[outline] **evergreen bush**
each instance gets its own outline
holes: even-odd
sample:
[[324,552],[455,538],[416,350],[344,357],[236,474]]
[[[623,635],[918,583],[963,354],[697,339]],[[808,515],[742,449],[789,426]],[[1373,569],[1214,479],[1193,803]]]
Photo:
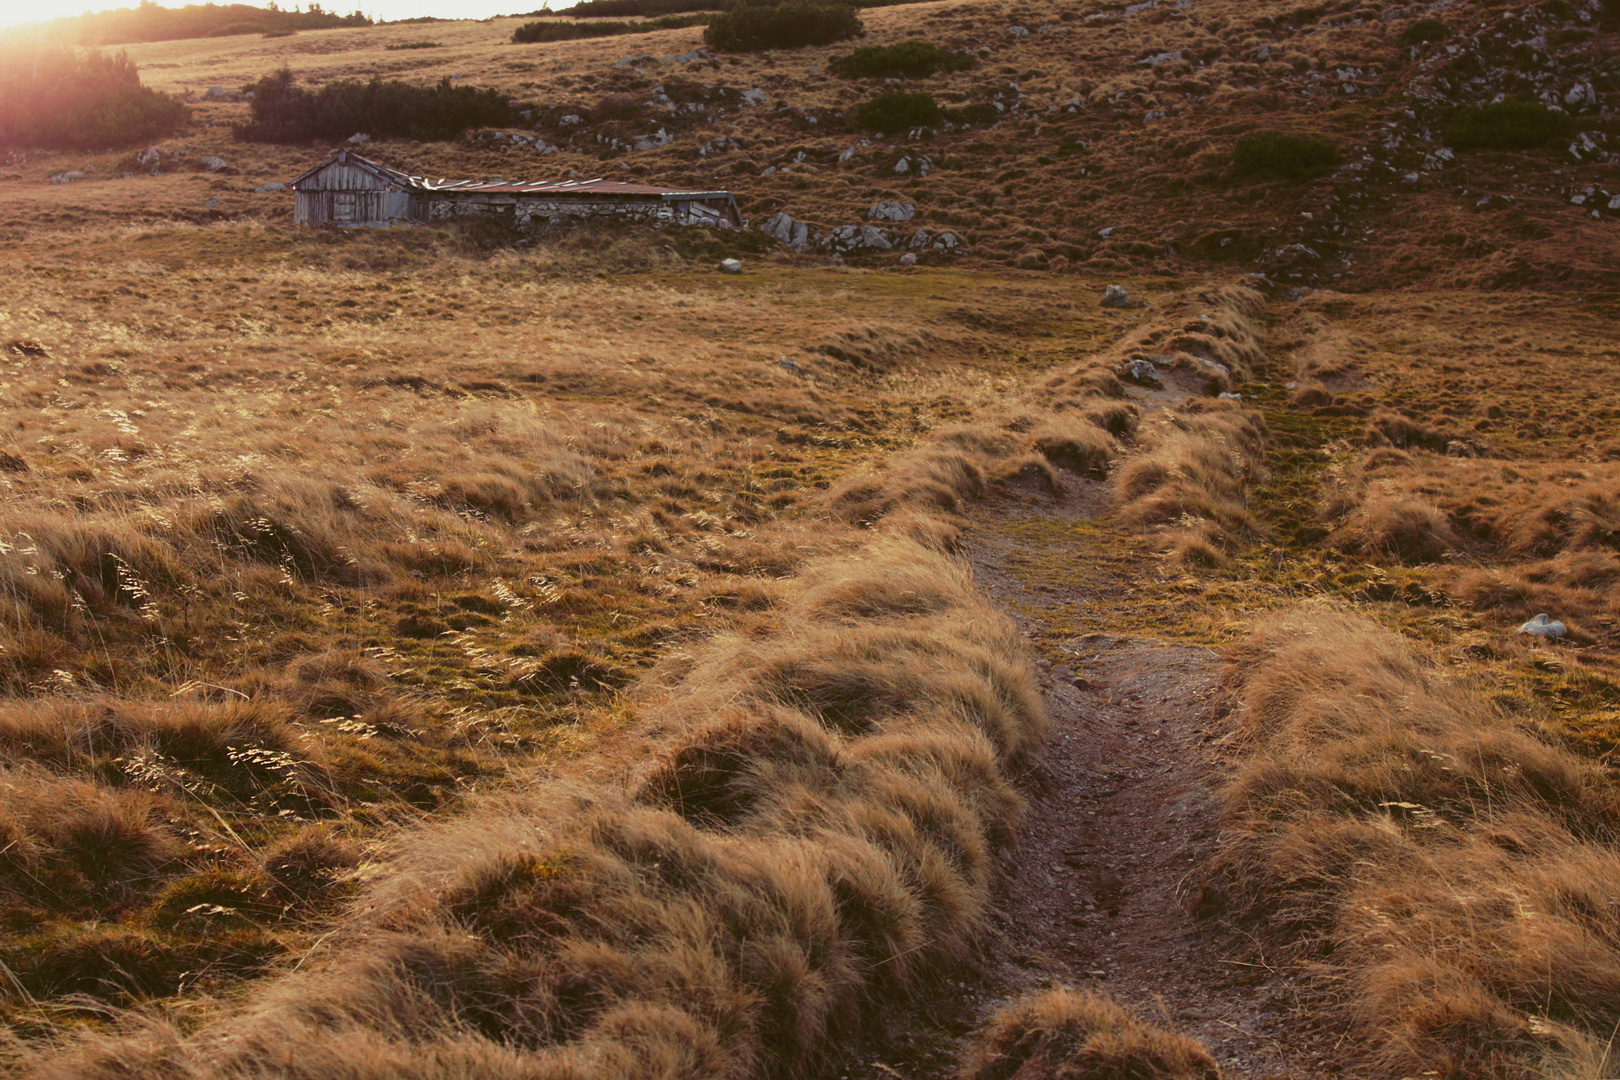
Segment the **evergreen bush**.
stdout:
[[709,47],[726,52],[749,52],[830,44],[859,36],[864,29],[854,7],[840,3],[797,2],[756,6],[740,6],[713,18],[705,29],[704,40]]
[[848,78],[888,78],[893,77],[922,78],[941,72],[953,72],[967,70],[975,66],[975,60],[969,55],[953,52],[930,42],[913,40],[885,46],[865,46],[858,48],[849,56],[837,58],[828,65],[833,74]]
[[944,116],[931,94],[920,91],[913,92],[890,90],[865,102],[858,108],[858,119],[861,126],[870,131],[899,132],[917,126],[932,126],[942,122]]
[[297,86],[290,70],[285,68],[246,88],[254,94],[250,122],[232,126],[238,140],[286,143],[341,139],[361,131],[378,138],[451,139],[470,127],[501,126],[511,122],[512,109],[507,98],[494,89],[452,86],[448,78],[429,88],[398,81],[338,81],[313,90]]
[[115,54],[59,48],[15,50],[0,55],[0,148],[103,149],[156,139],[171,133],[186,119],[186,108],[163,94],[141,85],[137,68],[122,51]]
[[1339,165],[1341,158],[1338,148],[1327,138],[1315,135],[1299,136],[1269,131],[1251,133],[1240,138],[1234,147],[1232,155],[1232,175],[1240,179],[1276,179],[1298,181],[1311,180],[1330,173]]
[[1572,116],[1533,100],[1522,99],[1505,101],[1489,105],[1464,107],[1452,115],[1442,130],[1446,143],[1457,149],[1516,150],[1532,149],[1554,138],[1570,138],[1576,131]]

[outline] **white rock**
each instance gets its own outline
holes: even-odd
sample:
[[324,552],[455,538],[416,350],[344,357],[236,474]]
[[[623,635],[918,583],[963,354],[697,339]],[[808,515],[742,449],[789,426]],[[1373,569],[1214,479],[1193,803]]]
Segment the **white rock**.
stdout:
[[1156,365],[1151,361],[1144,358],[1134,358],[1121,366],[1119,373],[1129,380],[1140,384],[1157,385],[1161,383]]
[[1117,285],[1108,285],[1101,303],[1103,307],[1112,308],[1130,308],[1130,302],[1127,290]]
[[912,220],[915,215],[915,206],[909,203],[903,204],[890,200],[881,200],[870,208],[868,212],[868,219],[878,221],[903,222]]
[[1543,638],[1558,638],[1566,635],[1568,631],[1566,626],[1562,621],[1552,620],[1546,613],[1541,613],[1519,627],[1517,632]]
[[1173,50],[1159,53],[1140,60],[1138,64],[1143,66],[1156,67],[1165,63],[1182,59],[1183,55],[1182,50]]
[[768,99],[768,93],[758,87],[741,93],[741,100],[743,105],[763,105]]
[[741,261],[735,258],[728,258],[720,261],[719,268],[721,272],[731,274],[741,274],[743,267]]
[[560,117],[559,124],[563,126],[573,126],[581,124],[584,122],[581,116],[574,114],[568,114]]
[[368,133],[358,132],[349,137],[346,141],[350,144],[355,145],[365,145],[371,141],[371,137]]
[[809,228],[807,223],[797,221],[785,212],[779,212],[766,221],[761,227],[761,231],[797,250],[804,250],[809,244]]
[[1026,27],[1015,25],[1007,26],[1007,33],[1014,38],[1023,38],[1030,36],[1030,32]]
[[85,174],[79,170],[71,170],[49,177],[48,183],[55,185],[64,185],[69,184],[76,180],[83,178]]
[[916,254],[912,252],[907,252],[899,258],[899,265],[904,266],[913,266],[918,262],[918,258]]
[[227,162],[222,158],[215,156],[205,156],[199,160],[199,164],[206,170],[210,172],[217,172],[227,167]]
[[157,168],[162,162],[162,153],[157,147],[149,147],[136,156],[135,160],[140,165],[147,168]]

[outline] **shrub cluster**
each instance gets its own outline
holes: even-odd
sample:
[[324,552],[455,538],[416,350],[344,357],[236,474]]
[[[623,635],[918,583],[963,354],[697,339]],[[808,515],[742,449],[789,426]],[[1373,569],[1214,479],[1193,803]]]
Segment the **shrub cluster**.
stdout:
[[1459,109],[1446,123],[1442,133],[1447,144],[1458,149],[1512,150],[1533,149],[1552,139],[1572,137],[1575,132],[1575,120],[1566,113],[1551,108],[1537,101],[1521,99]]
[[602,20],[570,22],[555,20],[543,20],[524,24],[514,31],[511,39],[513,43],[540,43],[641,33],[707,24],[712,16],[700,14],[696,15],[672,15],[636,22]]
[[365,83],[347,80],[331,83],[313,91],[296,85],[290,69],[284,69],[248,87],[254,94],[250,123],[233,126],[237,139],[281,143],[344,138],[360,131],[376,136],[430,140],[454,138],[469,127],[497,126],[509,123],[512,110],[508,99],[493,88],[453,87],[447,78],[431,88],[377,78]]
[[1399,39],[1402,44],[1409,46],[1446,40],[1450,35],[1450,29],[1440,20],[1433,18],[1423,18],[1414,22],[1403,31]]
[[269,9],[243,4],[196,4],[172,8],[143,2],[135,7],[101,11],[61,21],[70,26],[69,33],[78,40],[112,45],[225,36],[374,25],[371,19],[358,10],[346,16],[328,12],[318,3],[309,3],[307,11]]
[[834,59],[828,69],[834,74],[848,78],[886,78],[893,77],[922,78],[941,72],[952,72],[968,70],[975,66],[976,61],[969,55],[950,51],[930,42],[913,40],[885,46],[862,46],[848,56]]
[[716,11],[725,10],[732,6],[733,0],[582,0],[569,9],[565,13],[577,19],[595,18],[652,17],[698,11]]
[[869,131],[898,132],[917,126],[932,126],[943,122],[943,113],[930,93],[920,91],[889,90],[861,104],[857,112],[858,123]]
[[124,53],[106,54],[96,50],[44,49],[14,51],[0,55],[0,146],[16,148],[101,149],[152,140],[173,132],[186,118],[185,108],[159,92],[142,86],[135,65]]
[[713,19],[705,29],[704,40],[709,47],[727,52],[748,52],[829,44],[862,35],[863,25],[853,6],[841,3],[822,3],[811,0],[793,0],[793,2],[764,6],[740,6]]
[[1325,137],[1313,135],[1302,136],[1266,131],[1248,134],[1238,140],[1232,152],[1232,175],[1241,179],[1274,179],[1300,181],[1315,179],[1331,172],[1340,164],[1341,156],[1335,144]]
[[429,40],[419,40],[408,42],[389,44],[383,47],[388,51],[400,51],[417,50],[442,47],[442,43]]

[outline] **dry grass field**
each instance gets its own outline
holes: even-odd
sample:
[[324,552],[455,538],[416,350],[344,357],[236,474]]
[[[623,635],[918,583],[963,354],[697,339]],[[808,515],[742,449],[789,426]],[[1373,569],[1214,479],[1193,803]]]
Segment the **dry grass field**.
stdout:
[[[701,27],[547,45],[511,45],[518,18],[385,26],[131,46],[147,86],[192,96],[290,67],[305,83],[376,76],[498,87],[526,105],[551,155],[476,133],[456,143],[373,142],[364,152],[390,165],[443,177],[605,177],[734,189],[752,226],[740,234],[588,225],[512,248],[465,229],[318,231],[293,228],[285,182],[331,149],[236,142],[246,103],[200,100],[154,173],[133,154],[8,152],[0,173],[0,1012],[6,1068],[37,1076],[838,1076],[879,1015],[923,1008],[987,971],[1026,797],[1042,782],[1043,672],[1089,631],[1227,649],[1213,858],[1161,887],[1300,988],[1287,1020],[1335,1048],[1311,1076],[1609,1077],[1620,998],[1615,882],[1620,797],[1610,760],[1620,741],[1620,236],[1620,43],[1597,3],[1448,4],[1449,45],[1401,42],[1427,4],[933,2],[864,11],[868,44],[920,38],[972,52],[976,68],[921,80],[952,118],[932,132],[859,132],[853,110],[885,85],[827,74],[845,45],[664,62],[701,45]],[[939,1036],[972,1078],[1262,1075],[1081,987],[1015,996],[971,1039]],[[994,604],[966,567],[961,529],[984,505],[1023,508],[1046,553],[1007,572],[1084,598],[1099,621],[1038,633]],[[1446,110],[1531,86],[1565,100],[1589,143],[1436,156]],[[961,236],[960,254],[797,254],[757,232],[778,211],[823,228],[861,222],[880,198],[915,205],[914,228]],[[1257,130],[1329,134],[1344,164],[1314,181],[1236,179],[1227,164],[1236,139]],[[1513,632],[1541,611],[1569,625],[1555,642]],[[612,145],[663,130],[675,138],[653,151]],[[1146,306],[1101,308],[1110,283]]]

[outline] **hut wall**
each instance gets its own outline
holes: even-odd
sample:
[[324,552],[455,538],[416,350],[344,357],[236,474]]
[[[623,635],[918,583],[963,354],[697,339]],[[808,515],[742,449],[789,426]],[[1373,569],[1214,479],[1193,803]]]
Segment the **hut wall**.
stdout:
[[643,222],[677,222],[676,206],[656,197],[641,199],[621,199],[533,195],[467,193],[462,195],[429,195],[423,199],[423,218],[432,221],[442,221],[464,216],[485,215],[508,218],[518,229],[534,229],[548,224],[583,218],[606,218]]

